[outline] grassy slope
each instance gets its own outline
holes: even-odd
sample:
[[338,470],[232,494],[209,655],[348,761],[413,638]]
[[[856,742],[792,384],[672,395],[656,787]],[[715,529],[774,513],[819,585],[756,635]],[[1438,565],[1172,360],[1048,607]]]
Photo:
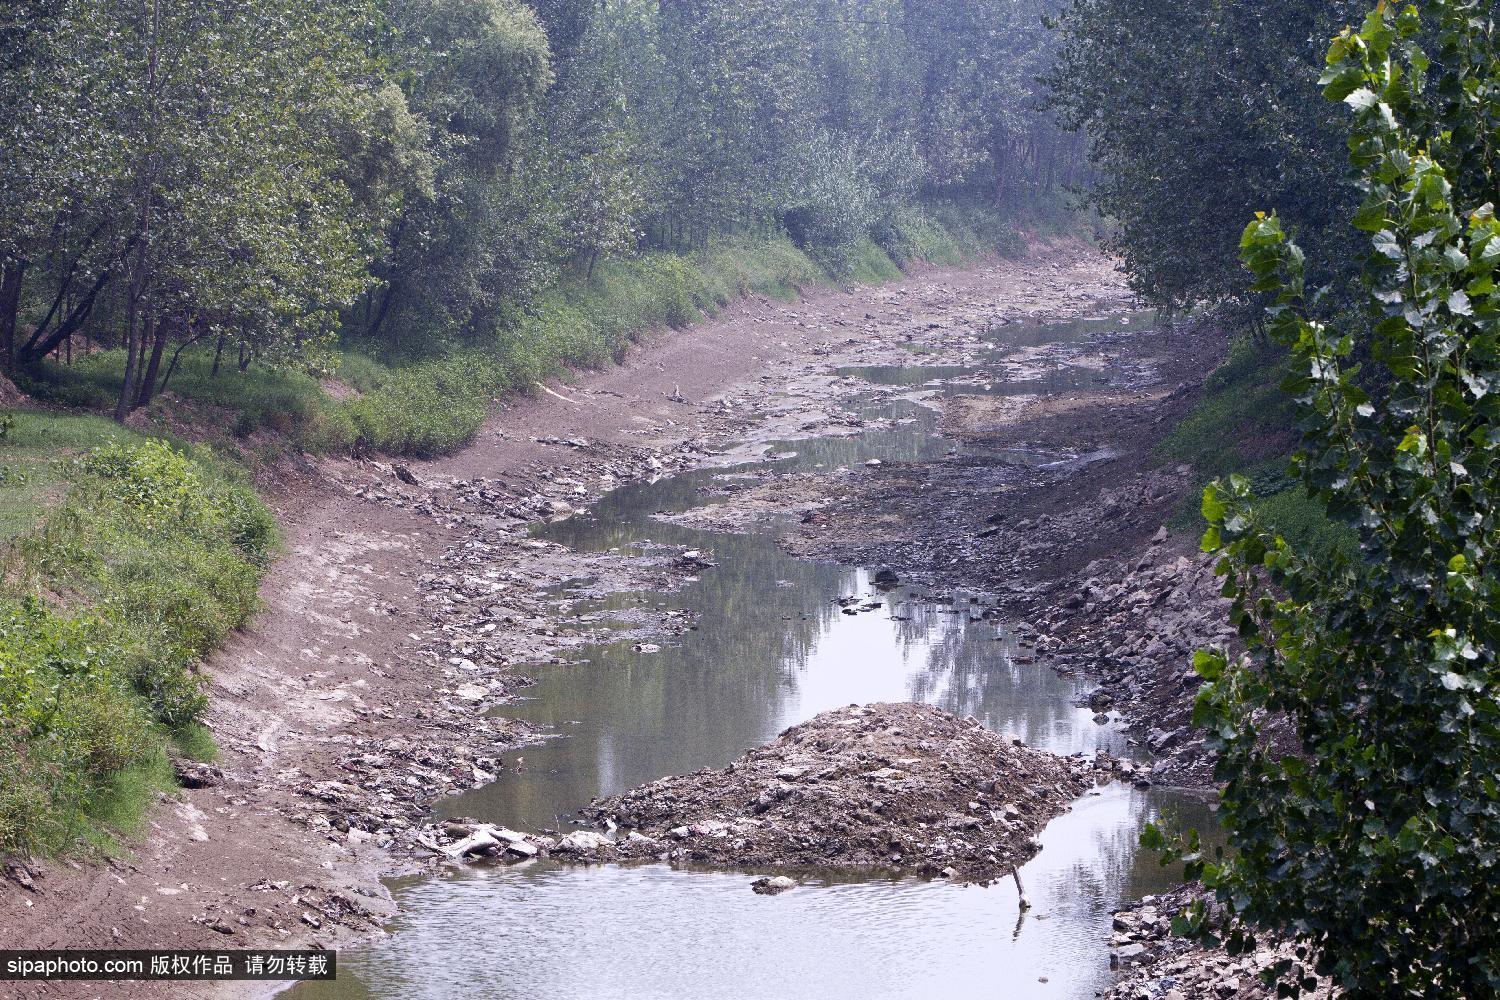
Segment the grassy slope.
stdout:
[[[38,498],[53,494],[54,506],[11,518],[0,583],[0,772],[0,853],[64,850],[85,842],[108,848],[110,831],[131,830],[156,790],[173,787],[169,753],[200,757],[212,753],[212,742],[197,720],[207,703],[195,666],[233,630],[244,624],[257,606],[257,582],[276,538],[272,515],[236,470],[202,450],[192,453],[105,426],[103,420],[65,415],[22,413],[0,452],[8,465],[30,465],[36,477],[17,489]],[[20,509],[6,489],[7,508]]]
[[[1325,509],[1286,474],[1287,459],[1296,442],[1296,410],[1294,402],[1279,387],[1288,372],[1281,352],[1257,345],[1250,337],[1241,337],[1232,344],[1229,356],[1205,381],[1204,395],[1193,411],[1167,435],[1158,451],[1167,460],[1190,464],[1206,481],[1238,473],[1250,478],[1260,499],[1259,509],[1280,534],[1299,551],[1318,556],[1336,548],[1352,555],[1356,547],[1355,535],[1346,527],[1329,521]],[[1199,532],[1205,527],[1196,500],[1184,506],[1172,521],[1174,529]]]
[[[214,754],[212,738],[196,720],[205,704],[195,666],[253,613],[259,576],[274,540],[274,522],[233,461],[203,448],[181,451],[91,413],[21,411],[0,445],[0,765],[9,776],[0,789],[0,855],[16,850],[65,851],[84,843],[110,849],[110,833],[134,829],[155,793],[174,786],[169,754],[201,758]],[[995,218],[948,205],[906,212],[882,233],[845,250],[832,270],[783,239],[727,240],[691,256],[655,254],[601,263],[592,277],[567,279],[543,295],[530,315],[497,339],[398,365],[349,351],[338,354],[338,375],[358,394],[338,400],[311,374],[254,367],[241,374],[231,362],[215,378],[211,352],[185,353],[170,390],[243,436],[264,427],[318,453],[367,448],[393,454],[429,456],[455,451],[474,437],[495,399],[573,369],[604,367],[647,329],[684,326],[752,293],[790,301],[811,284],[886,282],[915,260],[954,265],[988,252],[1020,250],[1017,234]],[[106,409],[118,390],[122,357],[103,351],[28,387],[57,405]]]
[[[823,265],[784,238],[728,238],[692,255],[656,253],[602,262],[591,278],[570,276],[543,294],[518,324],[487,341],[458,345],[426,357],[382,361],[351,348],[335,352],[335,375],[357,392],[351,399],[336,400],[312,374],[255,366],[241,374],[231,362],[214,378],[212,351],[186,351],[168,388],[174,395],[228,415],[220,422],[241,437],[263,428],[279,433],[310,453],[336,453],[360,450],[424,457],[450,453],[471,441],[497,397],[532,390],[538,382],[573,369],[599,368],[618,358],[633,340],[650,329],[682,326],[717,312],[747,293],[792,300],[802,288],[822,284],[877,283],[900,277],[901,267],[916,260],[955,265],[987,252],[1020,250],[1016,232],[995,216],[959,206],[940,204],[904,211],[878,234],[840,252],[836,268]],[[43,399],[69,407],[106,409],[118,390],[124,360],[120,352],[100,352],[69,367],[56,366],[28,389]]]

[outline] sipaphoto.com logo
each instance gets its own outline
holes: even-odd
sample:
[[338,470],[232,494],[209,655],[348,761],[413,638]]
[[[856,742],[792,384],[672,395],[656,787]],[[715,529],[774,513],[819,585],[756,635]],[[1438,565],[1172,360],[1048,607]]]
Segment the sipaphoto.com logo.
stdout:
[[207,951],[189,950],[60,950],[0,951],[0,980],[14,981],[117,980],[281,980],[334,979],[336,975],[336,955],[334,951],[260,949]]
[[102,960],[86,955],[63,956],[51,955],[44,957],[7,958],[4,965],[8,978],[21,980],[36,979],[70,979],[107,978],[106,974],[120,978],[138,978],[147,969],[144,961],[132,958],[107,958]]

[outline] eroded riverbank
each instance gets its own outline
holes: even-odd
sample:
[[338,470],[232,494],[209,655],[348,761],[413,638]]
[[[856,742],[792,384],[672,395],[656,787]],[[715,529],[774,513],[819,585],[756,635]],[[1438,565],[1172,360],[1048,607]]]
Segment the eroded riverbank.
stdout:
[[[829,498],[808,509],[795,489],[763,490],[765,482],[855,482],[901,463],[967,461],[964,444],[944,432],[928,399],[883,391],[879,381],[850,373],[852,359],[901,361],[911,350],[942,350],[942,338],[984,340],[987,354],[1023,349],[1027,376],[1066,367],[1100,340],[1142,354],[1128,377],[1148,387],[1160,378],[1150,362],[1150,325],[1110,317],[1072,326],[996,323],[962,332],[925,324],[893,345],[857,343],[793,376],[761,400],[759,419],[687,473],[623,487],[545,530],[531,544],[567,543],[555,557],[577,556],[577,575],[552,590],[558,615],[547,628],[571,653],[533,671],[538,683],[493,717],[556,732],[558,737],[500,762],[494,779],[442,804],[442,814],[524,829],[560,829],[590,799],[675,773],[720,765],[815,712],[854,701],[913,700],[934,703],[1040,747],[1065,754],[1129,748],[1115,721],[1086,706],[1090,681],[1061,675],[1044,662],[1035,633],[1009,627],[996,599],[975,591],[900,583],[905,566],[893,559],[861,570],[789,553],[787,525],[816,523]],[[742,941],[744,896],[750,879],[610,866],[580,874],[550,861],[485,869],[398,886],[401,911],[391,939],[345,959],[354,982],[299,990],[298,996],[561,996],[628,991],[634,995],[796,996],[831,942],[796,921],[774,922],[753,941]],[[1089,996],[1108,985],[1111,908],[1169,882],[1134,846],[1140,823],[1166,806],[1202,820],[1201,799],[1115,786],[1086,799],[1042,836],[1049,848],[1025,870],[1038,908],[1006,946],[992,942],[981,960],[942,962],[939,980],[899,977],[849,996],[907,996],[973,984],[964,977],[1007,975],[1020,996]],[[865,876],[857,891],[930,949],[978,921],[992,933],[996,914],[1015,905],[1014,894],[969,895],[954,887]],[[603,904],[620,922],[694,914],[691,928],[660,926],[660,940],[603,958],[566,936],[538,933],[536,921],[555,921],[588,939]],[[997,483],[1039,468],[1085,469],[1100,458],[1058,442],[1047,447],[1017,446],[990,463]],[[896,966],[891,937],[878,927],[873,935],[852,934],[850,962]],[[507,928],[484,924],[493,945],[476,959],[468,927],[498,906],[512,907]],[[748,981],[741,966],[701,960],[754,948],[777,959]],[[758,502],[754,516],[726,523],[712,507],[737,494]],[[824,900],[820,919],[831,926],[862,919]],[[519,885],[553,896],[518,902]],[[472,981],[448,975],[463,955]],[[469,561],[478,579],[491,578],[480,559]],[[489,607],[465,619],[485,628]]]
[[[267,613],[208,668],[215,687],[211,722],[224,752],[220,781],[166,798],[144,837],[102,871],[49,865],[34,869],[34,887],[0,893],[0,916],[9,940],[22,947],[340,945],[369,934],[391,911],[377,877],[414,864],[403,837],[436,799],[502,772],[532,737],[532,722],[482,714],[519,685],[527,664],[565,658],[611,628],[599,623],[561,627],[565,582],[590,576],[623,587],[676,586],[694,574],[668,550],[632,554],[582,552],[525,533],[528,521],[564,515],[623,483],[702,463],[727,443],[749,441],[749,453],[782,436],[860,431],[860,417],[825,392],[839,365],[881,362],[941,341],[952,332],[1038,316],[1078,316],[1111,308],[1126,297],[1110,263],[1083,247],[1044,246],[1027,262],[994,262],[967,272],[926,272],[890,287],[815,295],[802,303],[746,302],[721,320],[655,340],[622,366],[504,407],[473,449],[449,461],[411,465],[415,485],[398,479],[389,466],[336,462],[282,501],[289,549],[266,583]],[[690,620],[661,621],[639,608],[620,610],[646,636],[688,629]],[[116,996],[161,995],[160,985],[111,986]],[[763,719],[734,749],[758,743],[774,723]],[[88,988],[49,987],[45,995],[94,995]],[[208,988],[177,987],[172,995],[198,995]],[[666,765],[640,777],[645,781],[675,769]]]

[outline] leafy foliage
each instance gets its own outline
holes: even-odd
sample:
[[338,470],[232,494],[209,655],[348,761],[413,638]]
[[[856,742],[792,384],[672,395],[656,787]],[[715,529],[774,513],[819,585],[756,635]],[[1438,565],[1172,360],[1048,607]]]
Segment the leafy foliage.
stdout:
[[[1357,334],[1318,319],[1302,253],[1274,214],[1259,216],[1241,241],[1255,290],[1272,296],[1271,333],[1292,352],[1296,373],[1287,383],[1303,414],[1304,440],[1292,472],[1359,540],[1359,557],[1301,551],[1267,527],[1266,512],[1242,476],[1211,486],[1204,495],[1205,549],[1216,553],[1249,658],[1232,663],[1219,652],[1198,653],[1196,668],[1207,680],[1194,713],[1219,753],[1223,819],[1236,853],[1211,865],[1191,859],[1228,909],[1230,950],[1251,947],[1259,930],[1291,934],[1308,947],[1306,965],[1284,967],[1283,996],[1307,989],[1309,969],[1332,976],[1349,997],[1490,997],[1500,988],[1500,899],[1492,890],[1500,863],[1500,664],[1500,585],[1491,565],[1498,539],[1496,385],[1500,383],[1500,229],[1493,203],[1496,154],[1489,140],[1500,102],[1500,72],[1493,24],[1480,5],[1459,0],[1432,0],[1400,11],[1382,2],[1362,23],[1334,39],[1322,80],[1325,96],[1354,112],[1349,146],[1363,199],[1352,220],[1372,244],[1364,275],[1372,357],[1385,377],[1371,382],[1350,362]],[[1266,718],[1290,719],[1299,745],[1283,750],[1263,738]]]
[[1346,223],[1358,196],[1343,183],[1343,136],[1336,112],[1304,83],[1317,66],[1325,38],[1366,9],[1363,0],[1269,6],[1249,0],[1167,0],[1143,4],[1129,0],[1075,0],[1058,20],[1063,45],[1049,77],[1053,101],[1064,123],[1088,134],[1095,180],[1087,199],[1117,227],[1105,242],[1122,258],[1136,290],[1157,307],[1178,311],[1204,304],[1238,303],[1258,313],[1261,303],[1251,294],[1234,236],[1255,210],[1274,206],[1319,264],[1315,280],[1343,283],[1353,278],[1357,256]]
[[275,542],[274,521],[250,489],[212,466],[158,441],[101,445],[76,462],[71,491],[39,527],[13,541],[5,557],[5,589],[0,594],[0,763],[8,775],[0,801],[0,852],[65,847],[82,833],[86,818],[102,796],[119,808],[122,773],[158,762],[170,731],[192,734],[207,701],[194,665],[255,609],[257,577]]
[[0,13],[0,171],[0,366],[15,376],[42,377],[48,362],[111,349],[123,351],[113,411],[122,420],[184,374],[188,358],[209,351],[215,381],[251,367],[326,373],[335,331],[368,353],[423,358],[511,342],[558,279],[643,252],[695,253],[724,237],[786,235],[836,277],[870,272],[869,242],[926,196],[962,197],[1014,210],[1079,177],[1080,141],[1059,131],[1037,98],[1035,76],[1052,57],[1051,0],[750,0],[746,3],[546,0],[529,6],[517,0],[231,0],[29,0]]

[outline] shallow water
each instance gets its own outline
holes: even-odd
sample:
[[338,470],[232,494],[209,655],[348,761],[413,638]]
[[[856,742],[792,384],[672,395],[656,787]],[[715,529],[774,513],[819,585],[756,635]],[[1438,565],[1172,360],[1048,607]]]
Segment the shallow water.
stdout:
[[[295,997],[575,998],[588,997],[798,998],[967,996],[1087,998],[1107,982],[1109,912],[1122,901],[1165,888],[1172,880],[1135,846],[1140,825],[1166,808],[1202,824],[1204,807],[1193,799],[1114,786],[1086,797],[1044,831],[1042,852],[1022,873],[1035,908],[1022,919],[1011,883],[982,888],[868,874],[817,877],[774,899],[751,894],[746,874],[675,870],[663,865],[581,868],[547,862],[475,869],[394,886],[401,908],[390,938],[340,957],[340,982],[299,988]],[[817,712],[844,704],[910,700],[932,703],[1056,752],[1128,751],[1114,725],[1100,726],[1076,701],[1088,687],[1032,660],[1003,627],[984,617],[979,595],[873,589],[870,570],[790,559],[765,535],[708,532],[655,519],[656,512],[685,510],[707,500],[703,490],[760,468],[752,465],[694,472],[615,491],[583,516],[546,528],[544,535],[579,549],[602,550],[660,543],[708,550],[716,564],[675,594],[638,593],[569,602],[574,615],[605,615],[634,607],[691,611],[700,626],[644,654],[625,641],[586,648],[583,663],[538,667],[525,699],[499,711],[553,728],[562,736],[523,751],[524,764],[485,787],[443,802],[442,814],[473,816],[523,829],[557,828],[590,799],[673,773],[720,766]],[[947,452],[932,411],[908,399],[871,397],[856,408],[883,427],[859,435],[795,441],[774,449],[764,461],[835,470],[869,460],[915,460]],[[995,358],[1015,344],[1084,338],[1109,322],[1001,330],[996,335]],[[836,602],[856,594],[878,608],[849,616]],[[905,377],[901,368],[858,373],[891,385]],[[1031,464],[1068,457],[1017,453],[1011,460]]]

